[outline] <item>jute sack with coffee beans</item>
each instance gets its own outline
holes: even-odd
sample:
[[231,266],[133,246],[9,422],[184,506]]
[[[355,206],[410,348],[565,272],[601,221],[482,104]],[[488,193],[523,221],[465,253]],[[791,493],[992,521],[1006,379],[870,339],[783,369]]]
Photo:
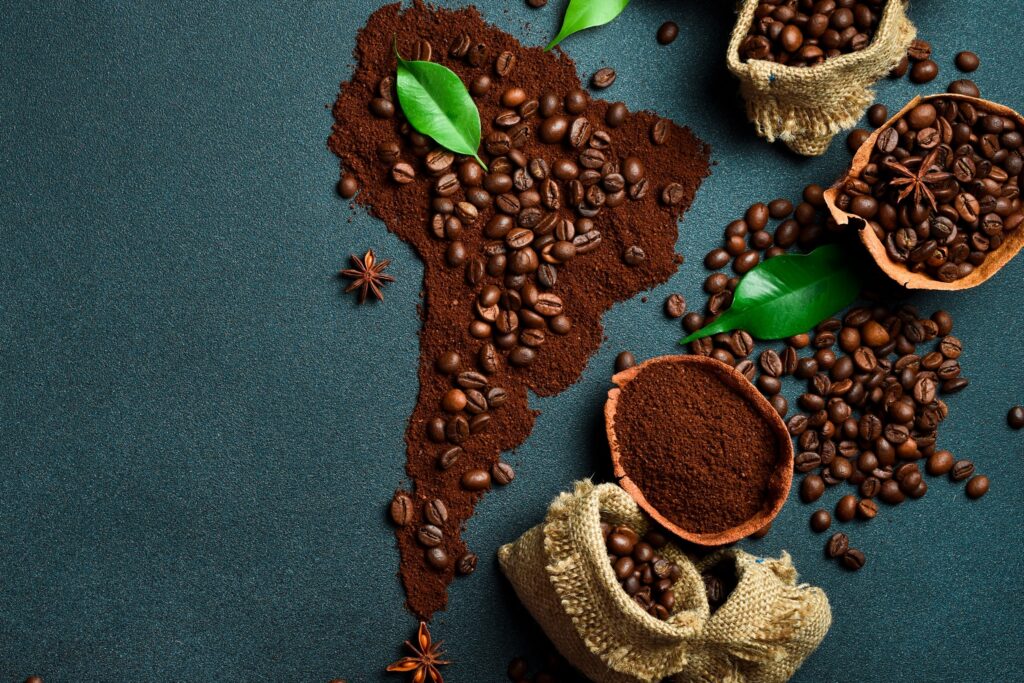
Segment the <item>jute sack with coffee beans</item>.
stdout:
[[864,49],[828,59],[815,66],[788,66],[765,60],[752,59],[744,62],[741,57],[741,45],[751,30],[759,0],[742,0],[738,17],[729,42],[727,57],[728,69],[739,79],[741,93],[746,103],[747,114],[758,134],[771,142],[781,140],[797,153],[808,156],[817,156],[824,153],[835,135],[854,126],[875,98],[870,86],[886,75],[906,56],[907,49],[917,32],[906,14],[907,0],[892,0],[886,3],[871,43]]
[[[796,584],[796,573],[787,554],[778,560],[757,558],[739,550],[719,551],[696,564],[671,543],[658,550],[662,557],[683,569],[674,587],[677,606],[665,622],[647,614],[620,586],[610,563],[600,522],[628,526],[641,535],[647,532],[650,522],[627,493],[614,484],[597,485],[583,480],[552,502],[545,521],[498,551],[499,563],[522,601],[563,656],[592,680],[601,683],[655,683],[667,678],[676,683],[770,683],[787,680],[824,637],[832,621],[828,601],[821,589]],[[701,570],[727,557],[735,561],[738,583],[725,603],[711,615]]]

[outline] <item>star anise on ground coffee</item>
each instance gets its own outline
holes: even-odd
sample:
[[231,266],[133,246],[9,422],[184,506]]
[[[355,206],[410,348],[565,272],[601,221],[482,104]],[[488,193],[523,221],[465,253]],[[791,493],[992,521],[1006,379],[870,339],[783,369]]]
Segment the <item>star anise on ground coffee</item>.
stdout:
[[396,281],[393,277],[383,272],[391,262],[387,259],[378,261],[372,249],[369,249],[362,258],[355,255],[350,256],[351,261],[355,264],[355,268],[340,270],[339,276],[354,279],[345,290],[346,293],[359,289],[359,303],[363,303],[366,299],[368,293],[372,293],[377,299],[382,301],[384,297],[381,288],[382,284]]
[[405,645],[413,652],[415,656],[405,657],[390,665],[385,669],[389,672],[413,672],[412,683],[424,683],[429,680],[433,683],[443,683],[443,679],[437,667],[441,665],[451,664],[439,658],[444,654],[440,650],[443,640],[433,644],[425,622],[420,622],[417,637],[417,646],[406,640]]
[[934,212],[937,208],[937,201],[932,190],[950,179],[953,175],[943,170],[936,162],[940,151],[936,148],[921,160],[916,170],[912,170],[902,163],[892,160],[884,162],[886,167],[896,176],[889,181],[889,185],[900,188],[898,198],[901,203],[913,194],[914,203],[921,206],[926,200]]

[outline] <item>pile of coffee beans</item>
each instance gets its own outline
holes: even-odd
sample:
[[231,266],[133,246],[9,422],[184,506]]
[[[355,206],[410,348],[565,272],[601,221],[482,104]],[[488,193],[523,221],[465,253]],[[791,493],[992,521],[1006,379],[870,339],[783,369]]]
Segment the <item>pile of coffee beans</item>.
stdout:
[[[420,507],[420,525],[416,531],[416,542],[424,548],[424,557],[428,566],[438,571],[447,570],[451,565],[451,560],[444,548],[445,529],[449,527],[449,514],[447,506],[443,500],[437,498],[424,501]],[[417,505],[407,493],[397,492],[388,508],[392,522],[399,526],[413,525],[417,523]],[[478,556],[471,552],[466,552],[456,559],[455,568],[456,573],[463,576],[471,574],[475,571],[478,561]],[[480,473],[474,476],[486,477],[488,486],[492,477],[484,470],[469,470],[470,473]],[[505,463],[499,463],[495,466],[496,470],[507,468],[508,480],[511,481],[511,469]]]
[[[824,190],[818,183],[804,187],[802,201],[796,204],[784,198],[754,204],[747,209],[743,218],[732,221],[724,231],[723,246],[710,250],[703,261],[707,269],[715,271],[705,279],[704,290],[708,295],[705,313],[691,311],[682,315],[682,325],[686,332],[693,332],[710,323],[731,305],[733,293],[741,277],[761,261],[786,253],[796,246],[810,250],[831,234],[842,230],[827,213],[823,196]],[[797,363],[796,346],[790,346],[781,352],[768,349],[756,359],[751,358],[756,349],[754,338],[743,329],[695,340],[689,346],[691,353],[708,356],[735,367],[760,389],[783,418],[789,410],[788,400],[781,394],[781,376],[794,373]],[[803,336],[793,337],[793,343],[798,345]],[[731,273],[723,271],[731,266]]]
[[[591,102],[586,92],[578,88],[561,97],[551,92],[536,94],[511,86],[500,93],[501,111],[484,125],[483,147],[489,170],[485,170],[475,161],[432,146],[430,139],[403,123],[400,129],[412,149],[414,160],[399,159],[399,144],[384,141],[378,148],[379,161],[390,166],[390,176],[397,186],[409,185],[422,173],[432,180],[428,234],[447,243],[445,265],[463,271],[465,282],[477,292],[471,304],[475,314],[467,333],[480,342],[477,356],[467,361],[451,351],[435,359],[436,372],[451,377],[452,387],[443,397],[437,416],[426,423],[428,438],[446,447],[438,456],[438,466],[445,471],[458,461],[467,438],[488,429],[492,411],[506,402],[506,390],[488,383],[502,363],[519,369],[531,367],[550,335],[567,335],[573,327],[560,297],[553,292],[560,267],[601,247],[602,237],[593,220],[599,213],[619,207],[658,191],[638,157],[618,151],[613,132],[625,119],[625,107],[613,105],[606,110],[605,127],[594,126],[586,114]],[[473,42],[469,34],[459,34],[448,48],[450,56],[476,66],[493,61],[493,75],[477,75],[468,86],[475,96],[485,95],[516,67],[513,53],[490,54],[486,44]],[[376,98],[368,106],[376,117],[396,117],[393,77],[381,80]],[[473,491],[489,488],[488,473],[468,472],[461,480],[464,488]],[[670,182],[659,189],[661,201],[669,206],[682,201],[682,187]],[[620,257],[629,267],[642,263],[647,256],[639,246],[627,246]],[[462,238],[472,229],[486,237],[478,253],[471,253]],[[612,69],[600,69],[593,78],[594,87],[609,87],[616,76]],[[653,144],[663,144],[669,128],[661,120],[649,131]],[[418,59],[430,59],[435,51],[427,40],[419,40],[415,49]],[[528,156],[523,150],[531,139],[545,144],[544,155]]]
[[1024,220],[1024,209],[1020,197],[1020,179],[1024,166],[1024,136],[1013,118],[983,110],[969,102],[942,98],[919,104],[878,136],[869,161],[858,177],[845,179],[836,206],[865,220],[886,247],[889,259],[943,282],[953,282],[973,272]]
[[662,620],[668,619],[675,605],[674,585],[681,575],[680,566],[659,556],[657,551],[666,545],[668,538],[659,530],[651,530],[642,537],[630,527],[623,525],[614,526],[603,522],[601,527],[611,565],[620,584],[627,594],[652,616]]
[[[965,494],[975,499],[988,493],[989,478],[976,474],[973,463],[936,447],[938,427],[949,411],[941,397],[964,389],[969,383],[958,364],[963,344],[952,334],[953,318],[943,310],[924,318],[911,306],[892,308],[879,305],[853,308],[842,317],[825,320],[810,333],[789,337],[781,350],[769,348],[757,352],[753,337],[741,329],[691,342],[690,353],[710,356],[734,367],[754,383],[784,418],[790,410],[789,403],[782,393],[782,381],[787,375],[807,382],[809,389],[797,398],[798,413],[789,418],[788,428],[797,441],[795,469],[805,476],[800,485],[800,496],[807,504],[819,500],[828,488],[845,482],[857,488],[856,494],[840,498],[833,516],[840,522],[873,519],[879,512],[878,502],[892,506],[926,494],[928,487],[921,475],[944,476],[955,482],[966,481]],[[771,258],[797,247],[809,250],[848,230],[826,214],[821,185],[806,186],[800,205],[783,199],[751,205],[743,217],[727,225],[723,245],[707,253],[704,266],[713,271],[703,285],[709,296],[705,315],[691,310],[681,317],[686,332],[697,331],[727,308],[741,276],[761,259]],[[847,535],[839,533],[830,540],[826,552],[852,571],[865,564],[864,552],[850,548]],[[833,515],[820,508],[810,516],[811,530],[820,533],[832,527]],[[1024,408],[1007,416],[1010,423],[1024,425]],[[884,106],[868,115],[884,123]],[[777,220],[774,232],[768,225]],[[722,271],[731,265],[731,274]]]
[[756,10],[750,32],[740,46],[740,57],[745,60],[764,60],[792,66],[812,66],[820,64],[827,59],[862,50],[870,44],[879,22],[886,0],[761,0]]

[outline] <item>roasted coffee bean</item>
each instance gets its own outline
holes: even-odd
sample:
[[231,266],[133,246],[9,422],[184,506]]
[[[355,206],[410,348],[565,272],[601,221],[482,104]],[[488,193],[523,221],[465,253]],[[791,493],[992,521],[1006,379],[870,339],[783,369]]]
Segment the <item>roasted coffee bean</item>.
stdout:
[[989,478],[983,475],[978,475],[971,478],[966,485],[965,491],[968,497],[975,499],[982,497],[989,491]]
[[858,501],[854,495],[844,495],[837,503],[835,510],[835,515],[838,520],[843,522],[847,522],[853,519],[857,513],[858,505]]
[[449,556],[443,548],[437,547],[427,548],[424,555],[427,562],[431,567],[437,570],[446,570],[450,563]]
[[810,525],[812,530],[816,533],[821,533],[828,529],[831,525],[831,516],[825,509],[819,509],[813,513],[810,519]]
[[[686,313],[686,302],[684,297],[679,294],[673,293],[666,298],[664,305],[665,314],[670,318],[680,318]],[[1022,426],[1024,426],[1024,410],[1021,411]]]
[[532,364],[536,358],[536,352],[531,348],[524,346],[517,346],[509,353],[508,360],[513,366],[521,368],[526,367]]
[[627,247],[623,254],[623,261],[629,266],[638,266],[645,260],[646,255],[643,249],[635,245]]
[[960,460],[955,462],[950,472],[950,476],[953,481],[961,481],[971,477],[974,473],[974,464],[969,460]]
[[796,471],[804,473],[813,471],[822,465],[821,456],[817,453],[808,451],[799,453],[795,456],[794,465]]
[[1024,407],[1020,406],[1014,406],[1007,412],[1007,423],[1012,429],[1017,430],[1024,428]]
[[861,518],[868,519],[872,519],[877,515],[878,507],[874,501],[868,498],[860,500],[857,504],[857,513]]
[[781,377],[784,373],[784,367],[781,359],[777,352],[771,349],[767,349],[759,356],[759,365],[764,373],[772,377]]
[[865,555],[860,550],[851,548],[841,556],[841,562],[844,568],[853,571],[858,571],[863,567],[866,561]]
[[446,470],[453,466],[457,462],[463,451],[461,447],[455,446],[444,451],[438,458],[437,464],[440,469]]
[[881,127],[888,119],[888,109],[883,104],[876,104],[869,108],[867,114],[868,122],[875,128]]
[[383,119],[393,117],[395,113],[395,106],[390,100],[382,97],[378,97],[371,100],[369,106],[370,112],[374,117]]
[[498,461],[492,465],[491,474],[492,481],[499,485],[505,486],[512,482],[515,476],[514,471],[511,466],[504,462]]
[[464,473],[461,479],[461,484],[464,489],[472,492],[481,491],[490,488],[491,482],[491,476],[486,470],[480,469],[470,469]]
[[679,31],[679,27],[675,22],[667,21],[660,26],[657,32],[657,42],[662,45],[667,45],[671,43],[677,38]]
[[670,124],[666,119],[660,119],[651,126],[650,135],[652,142],[656,145],[662,145],[666,144],[669,136]]
[[821,476],[810,474],[805,476],[801,484],[800,494],[803,502],[810,503],[819,499],[823,494],[825,490],[825,484]]
[[389,509],[391,519],[397,526],[404,526],[411,523],[414,517],[414,507],[412,499],[406,493],[397,492],[392,500]]
[[838,532],[832,535],[827,543],[826,550],[829,557],[836,558],[843,556],[849,549],[849,540],[846,534]]
[[624,351],[617,354],[614,365],[616,373],[621,372],[636,365],[636,360],[634,355],[628,351]]
[[497,57],[495,61],[495,73],[499,76],[503,77],[508,75],[514,67],[516,59],[515,55],[509,51],[502,51]]
[[457,415],[447,422],[445,433],[447,440],[455,444],[461,444],[467,439],[470,433],[469,422],[462,415]]
[[446,424],[443,418],[436,417],[429,420],[426,424],[426,429],[428,437],[432,442],[441,443],[446,440],[445,431]]
[[431,499],[424,507],[424,517],[427,522],[435,527],[441,527],[447,522],[448,516],[448,511],[446,506],[442,500],[438,499]]
[[471,552],[467,552],[459,558],[456,564],[456,571],[461,575],[466,576],[472,574],[476,569],[478,562],[478,556]]
[[957,54],[955,58],[955,64],[958,69],[963,72],[972,72],[978,69],[980,65],[980,59],[975,53],[968,51],[962,51]]
[[418,542],[425,547],[435,547],[441,545],[444,539],[443,531],[436,526],[431,524],[427,524],[419,528],[416,537]]
[[599,89],[604,89],[609,87],[616,81],[616,73],[614,69],[606,67],[600,69],[592,76],[591,83],[592,87]]

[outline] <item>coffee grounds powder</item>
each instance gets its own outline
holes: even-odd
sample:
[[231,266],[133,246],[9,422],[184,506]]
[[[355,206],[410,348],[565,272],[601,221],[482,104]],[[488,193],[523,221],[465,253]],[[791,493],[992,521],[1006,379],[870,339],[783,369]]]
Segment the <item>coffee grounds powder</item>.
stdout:
[[[358,64],[351,81],[343,83],[333,110],[335,121],[328,145],[340,157],[342,173],[353,175],[361,189],[353,200],[387,223],[387,228],[412,246],[424,263],[424,325],[420,334],[419,397],[406,431],[408,473],[416,519],[396,530],[408,608],[423,619],[447,604],[447,586],[455,577],[456,560],[467,551],[460,535],[483,491],[467,491],[459,482],[468,469],[490,470],[502,451],[512,450],[528,437],[537,413],[528,408],[527,390],[546,397],[560,392],[575,382],[602,340],[601,315],[612,305],[669,279],[682,260],[674,251],[678,220],[689,206],[703,178],[709,174],[709,147],[684,128],[663,120],[658,129],[668,133],[661,145],[652,142],[651,128],[662,119],[652,112],[627,113],[622,124],[612,131],[617,149],[640,158],[653,187],[646,197],[602,212],[592,219],[603,237],[598,249],[560,265],[555,292],[561,299],[573,326],[566,335],[550,334],[529,368],[516,368],[505,362],[487,380],[507,393],[506,403],[492,413],[489,428],[466,439],[457,463],[445,471],[438,467],[438,455],[449,446],[432,442],[427,436],[427,422],[438,416],[441,399],[453,386],[451,378],[434,369],[438,357],[451,351],[459,355],[461,371],[475,371],[480,341],[468,333],[479,286],[468,286],[463,269],[446,267],[446,243],[430,233],[432,178],[418,171],[416,181],[398,186],[390,176],[391,165],[378,158],[379,144],[399,145],[401,159],[421,168],[400,115],[381,119],[370,115],[369,102],[379,96],[381,80],[395,75],[394,40],[405,57],[424,51],[421,41],[430,41],[433,59],[456,72],[468,84],[479,75],[489,75],[495,84],[486,95],[476,97],[486,138],[501,107],[500,96],[508,87],[521,87],[534,99],[550,91],[561,97],[581,87],[573,61],[565,55],[522,46],[516,39],[485,23],[474,7],[454,11],[430,7],[418,0],[403,11],[397,2],[377,10],[359,34],[354,55]],[[438,570],[428,564],[417,536],[423,504],[436,498],[448,508],[440,547],[452,561]],[[454,40],[464,33],[487,48],[490,58],[475,66],[449,55]],[[459,237],[470,255],[480,253],[485,240],[479,229],[491,215],[482,211],[479,219]],[[593,99],[584,114],[596,130],[603,129],[609,103]],[[543,156],[554,162],[557,152],[533,135],[522,149],[528,158]],[[494,57],[507,50],[515,56],[515,67],[504,76],[496,75]],[[667,206],[658,199],[668,183],[678,183],[675,205]],[[627,265],[623,256],[632,245],[643,249],[643,258]]]
[[665,517],[683,529],[696,533],[716,533],[741,524],[777,499],[782,485],[781,477],[773,476],[785,445],[750,397],[724,381],[714,368],[669,363],[655,363],[647,366],[622,388],[613,425],[619,444],[622,467],[652,505]]

